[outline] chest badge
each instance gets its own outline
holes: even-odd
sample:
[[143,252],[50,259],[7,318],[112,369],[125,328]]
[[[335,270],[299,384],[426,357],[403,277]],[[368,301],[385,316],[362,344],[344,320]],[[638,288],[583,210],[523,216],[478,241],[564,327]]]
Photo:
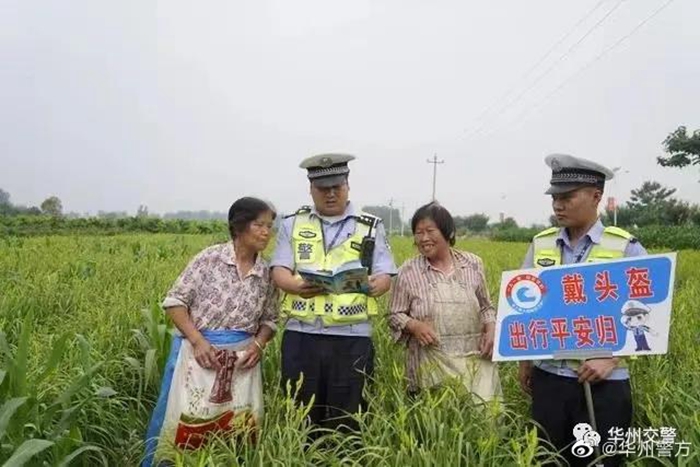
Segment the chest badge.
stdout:
[[300,243],[297,248],[297,253],[300,261],[301,260],[310,260],[313,253],[313,245],[308,243]]

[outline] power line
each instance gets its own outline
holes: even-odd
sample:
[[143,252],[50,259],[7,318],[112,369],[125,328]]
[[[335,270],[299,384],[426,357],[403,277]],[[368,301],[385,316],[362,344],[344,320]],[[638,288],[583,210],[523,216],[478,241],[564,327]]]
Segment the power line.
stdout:
[[578,70],[532,107],[523,112],[513,121],[504,125],[484,136],[490,136],[508,126],[514,126],[518,124],[530,114],[544,106],[551,98],[592,66],[634,35],[643,27],[670,5],[674,0],[667,0],[667,1],[634,27],[630,32],[623,36]]
[[522,75],[514,83],[506,92],[501,95],[478,115],[471,131],[467,130],[466,132],[468,137],[473,131],[479,129],[475,126],[494,108],[517,89],[519,84],[544,62],[551,54],[557,48],[567,39],[572,35],[574,31],[596,11],[606,0],[601,0],[583,16],[560,38],[539,58],[537,62],[533,65]]
[[[545,78],[558,65],[563,61],[613,14],[622,4],[626,0],[618,0],[616,4],[600,19],[590,28],[554,62],[542,73],[537,76],[523,91],[500,108],[492,119],[495,120],[517,103],[531,90]],[[477,136],[482,133],[486,125],[482,125],[472,136]]]

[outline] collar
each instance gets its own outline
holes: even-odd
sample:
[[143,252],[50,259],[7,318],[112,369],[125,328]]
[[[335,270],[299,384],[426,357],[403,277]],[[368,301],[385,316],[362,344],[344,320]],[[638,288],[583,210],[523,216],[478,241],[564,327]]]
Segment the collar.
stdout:
[[[237,266],[235,249],[233,245],[233,241],[229,241],[222,247],[219,259],[225,264],[233,266]],[[261,253],[258,253],[254,264],[248,274],[262,277],[265,270],[264,262]]]
[[[597,221],[582,238],[588,237],[591,242],[595,244],[600,244],[605,229],[600,218]],[[561,228],[556,241],[560,244],[562,243],[571,249],[571,244],[570,239],[567,232],[565,228]]]
[[329,221],[325,219],[322,215],[318,213],[314,205],[311,210],[310,215],[317,218],[323,222],[330,225],[345,221],[348,217],[355,217],[356,213],[354,206],[350,201],[346,206],[345,210],[342,215],[338,216],[334,216],[333,221]]

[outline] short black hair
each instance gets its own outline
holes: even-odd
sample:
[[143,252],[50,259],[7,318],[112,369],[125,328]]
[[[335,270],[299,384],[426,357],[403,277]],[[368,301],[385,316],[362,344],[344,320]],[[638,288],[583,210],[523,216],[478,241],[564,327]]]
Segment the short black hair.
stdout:
[[432,220],[437,226],[442,235],[450,246],[454,246],[456,241],[456,230],[454,220],[450,212],[445,208],[436,202],[432,202],[418,208],[412,217],[411,224],[412,233],[415,234],[418,223],[423,220],[428,219]]
[[246,231],[251,223],[257,219],[262,214],[269,211],[272,215],[273,221],[276,217],[276,213],[273,207],[268,203],[260,199],[252,197],[244,197],[235,201],[231,206],[228,213],[228,221],[229,231],[232,239],[234,239],[240,234]]

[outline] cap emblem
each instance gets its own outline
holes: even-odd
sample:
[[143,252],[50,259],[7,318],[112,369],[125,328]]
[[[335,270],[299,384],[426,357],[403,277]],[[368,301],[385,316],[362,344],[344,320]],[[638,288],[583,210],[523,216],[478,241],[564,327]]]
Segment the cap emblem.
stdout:
[[561,164],[558,159],[554,158],[553,158],[550,163],[550,164],[552,171],[557,172],[559,172],[562,168]]

